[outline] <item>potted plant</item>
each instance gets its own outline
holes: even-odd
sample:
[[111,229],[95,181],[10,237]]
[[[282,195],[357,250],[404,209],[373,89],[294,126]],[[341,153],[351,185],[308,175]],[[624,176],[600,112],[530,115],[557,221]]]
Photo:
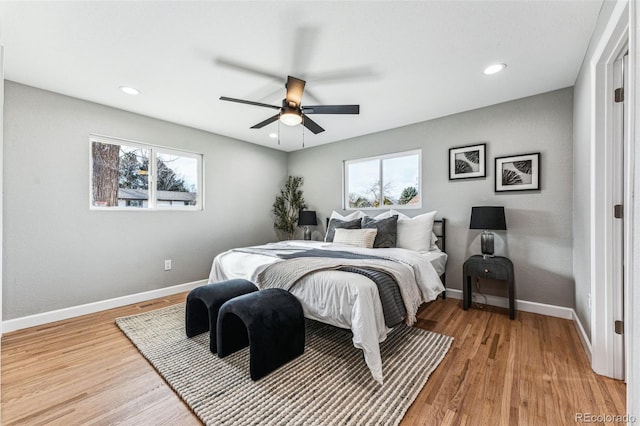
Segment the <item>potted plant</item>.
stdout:
[[303,178],[298,176],[289,176],[287,181],[284,186],[280,191],[280,195],[276,197],[272,210],[275,217],[274,228],[287,234],[289,240],[293,239],[299,216],[299,211],[307,207],[301,188],[303,184]]

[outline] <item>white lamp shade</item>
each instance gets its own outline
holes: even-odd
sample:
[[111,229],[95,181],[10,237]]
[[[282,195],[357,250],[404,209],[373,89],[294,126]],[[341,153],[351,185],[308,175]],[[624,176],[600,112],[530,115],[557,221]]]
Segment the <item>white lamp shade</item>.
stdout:
[[281,114],[280,119],[281,122],[286,125],[290,126],[294,126],[300,124],[302,121],[302,117],[300,113],[296,111],[289,111]]

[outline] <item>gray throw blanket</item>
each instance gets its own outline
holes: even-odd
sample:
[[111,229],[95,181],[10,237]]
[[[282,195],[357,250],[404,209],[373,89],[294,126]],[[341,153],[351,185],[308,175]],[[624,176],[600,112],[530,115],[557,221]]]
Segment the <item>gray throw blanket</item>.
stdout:
[[311,248],[273,247],[274,248],[260,247],[248,247],[244,248],[238,248],[231,250],[233,251],[246,253],[257,254],[284,259],[289,259],[307,257],[337,258],[344,259],[384,259],[388,260],[388,258],[379,256],[361,254],[338,250],[327,250]]
[[384,319],[387,327],[392,328],[396,326],[402,322],[406,315],[406,311],[398,285],[391,275],[384,272],[364,268],[346,267],[338,269],[342,271],[354,273],[362,275],[370,279],[376,284],[382,305]]
[[[422,301],[421,295],[412,269],[405,264],[391,260],[374,256],[362,258],[324,257],[297,257],[284,261],[271,264],[258,275],[257,283],[260,288],[282,288],[289,291],[297,281],[309,273],[325,270],[335,270],[347,267],[369,269],[383,272],[390,275],[397,282],[406,312],[405,322],[410,326],[416,322],[416,312]],[[317,250],[321,252],[330,253],[324,250]]]
[[[405,318],[407,311],[404,305],[399,287],[397,283],[391,275],[379,270],[363,268],[349,267],[337,268],[342,271],[360,274],[370,279],[376,284],[382,305],[383,313],[386,325],[391,328],[399,324]],[[258,254],[283,259],[290,259],[307,257],[318,258],[357,259],[380,259],[389,260],[388,258],[379,256],[355,253],[339,250],[325,250],[313,248],[299,247],[280,247],[250,247],[233,249],[235,251],[254,254]]]

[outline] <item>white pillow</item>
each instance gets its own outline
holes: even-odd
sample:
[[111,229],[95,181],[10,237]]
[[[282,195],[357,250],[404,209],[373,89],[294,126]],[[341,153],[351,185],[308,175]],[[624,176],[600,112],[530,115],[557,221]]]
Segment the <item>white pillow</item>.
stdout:
[[435,219],[436,211],[429,212],[412,218],[394,210],[391,210],[392,214],[398,214],[397,238],[396,247],[417,251],[427,251],[431,250],[432,243],[433,225]]
[[377,234],[377,229],[373,228],[363,229],[352,229],[336,228],[333,242],[335,243],[351,245],[353,246],[367,248],[373,248],[374,241]]
[[[404,215],[404,214],[392,209],[384,212],[374,217],[375,220],[379,220],[388,218],[397,215],[399,220],[411,220],[410,216]],[[430,247],[429,251],[440,250],[437,244],[436,244],[438,240],[438,236],[432,231],[431,236]]]
[[398,213],[391,213],[393,212],[392,210],[388,210],[374,217],[375,220],[385,219],[390,217]]
[[402,220],[411,219],[410,217],[400,212],[393,209],[390,209],[388,213],[390,217],[391,216],[394,215],[398,215],[398,220]]
[[438,236],[433,232],[431,234],[431,240],[430,251],[439,250],[440,250],[440,247],[436,244],[438,240]]
[[334,212],[333,210],[329,219],[337,219],[345,221],[349,221],[367,216],[364,212],[360,211],[359,210],[351,213],[345,216],[339,213],[334,210]]

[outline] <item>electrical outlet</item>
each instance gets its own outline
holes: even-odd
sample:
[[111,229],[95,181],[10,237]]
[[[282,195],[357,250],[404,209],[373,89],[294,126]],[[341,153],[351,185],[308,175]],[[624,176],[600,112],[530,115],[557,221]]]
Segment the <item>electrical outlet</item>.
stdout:
[[172,263],[171,259],[169,259],[164,261],[164,270],[167,271],[171,270],[172,268]]

